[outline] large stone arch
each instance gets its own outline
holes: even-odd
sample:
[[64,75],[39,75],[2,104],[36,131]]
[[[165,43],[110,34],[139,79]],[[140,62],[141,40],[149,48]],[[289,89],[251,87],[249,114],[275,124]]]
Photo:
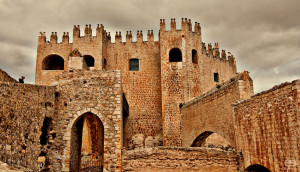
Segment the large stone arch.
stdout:
[[[71,158],[72,132],[72,128],[81,117],[87,113],[90,113],[94,115],[99,118],[99,119],[102,123],[104,130],[104,140],[108,139],[108,135],[110,134],[109,129],[110,124],[109,120],[105,116],[95,109],[91,108],[86,108],[74,114],[72,114],[73,118],[72,119],[67,126],[66,131],[68,131],[64,134],[63,139],[64,140],[66,141],[66,146],[64,151],[65,155],[64,153],[65,160],[64,161],[64,165],[62,166],[66,167],[61,170],[64,171],[71,171],[70,168],[71,162],[70,164]],[[108,161],[109,153],[106,151],[105,150],[112,144],[107,141],[104,141],[104,146],[103,144],[104,149],[103,160],[103,170],[104,172],[109,163]]]
[[253,164],[249,166],[244,170],[247,172],[271,172],[269,169],[262,165],[258,164]]

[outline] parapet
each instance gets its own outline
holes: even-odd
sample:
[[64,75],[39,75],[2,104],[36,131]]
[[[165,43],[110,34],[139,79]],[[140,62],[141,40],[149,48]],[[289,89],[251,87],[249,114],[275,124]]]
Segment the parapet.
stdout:
[[231,64],[235,64],[235,59],[231,53],[229,52],[228,51],[228,55],[226,58],[226,54],[225,50],[222,50],[220,55],[219,44],[217,43],[214,44],[214,49],[211,44],[212,43],[208,43],[208,44],[207,48],[206,45],[203,41],[202,43],[202,47],[201,50],[202,54],[204,54],[208,57],[212,57],[216,59],[220,59],[222,61],[227,61]]

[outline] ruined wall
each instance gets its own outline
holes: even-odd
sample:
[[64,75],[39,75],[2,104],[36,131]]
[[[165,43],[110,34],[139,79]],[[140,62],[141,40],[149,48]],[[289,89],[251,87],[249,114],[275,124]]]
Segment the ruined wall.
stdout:
[[243,152],[245,163],[245,167],[255,164],[258,164],[266,167],[271,171],[287,171],[288,166],[290,171],[299,171],[300,157],[299,147],[300,139],[299,113],[300,97],[300,81],[298,80],[291,83],[285,83],[281,85],[273,87],[272,89],[257,94],[250,99],[236,104],[234,107],[236,132],[236,141],[237,145],[236,149]]
[[6,162],[15,166],[21,165],[29,168],[30,169],[36,169],[37,161],[41,151],[40,141],[42,133],[42,128],[45,117],[53,118],[54,110],[54,97],[55,87],[39,86],[26,84],[14,83],[6,84],[8,83],[0,83],[0,155],[1,161]]
[[[228,140],[233,147],[235,147],[235,136],[233,119],[232,108],[231,104],[237,101],[237,100],[250,98],[253,93],[253,84],[251,79],[248,74],[249,73],[245,71],[237,75],[216,88],[204,94],[197,97],[190,101],[185,103],[181,109],[181,132],[182,146],[187,147],[191,146],[196,139],[202,139],[198,142],[203,142],[208,136],[214,132],[218,134]],[[202,136],[202,132],[204,135]],[[203,138],[199,138],[199,136]]]
[[[160,57],[159,42],[154,42],[153,32],[148,31],[148,41],[143,41],[143,34],[140,32],[137,33],[137,42],[132,42],[132,37],[131,33],[127,33],[126,38],[126,42],[121,42],[122,38],[121,33],[117,34],[115,43],[107,42],[105,46],[106,52],[104,56],[106,60],[106,70],[121,70],[123,89],[124,93],[129,105],[129,115],[124,118],[124,140],[125,145],[128,149],[132,149],[131,140],[132,136],[136,134],[143,134],[145,138],[149,136],[154,136],[162,134],[161,101],[160,72]],[[139,71],[129,71],[129,60],[135,58],[139,60]]]
[[51,132],[55,133],[56,137],[50,145],[48,156],[50,157],[50,164],[49,168],[55,171],[70,171],[70,164],[76,164],[80,158],[75,153],[81,139],[78,135],[74,134],[74,127],[80,126],[78,123],[84,114],[89,113],[97,116],[101,121],[104,127],[104,146],[103,165],[104,171],[120,171],[121,167],[122,130],[122,90],[121,75],[120,71],[111,71],[107,72],[96,70],[89,71],[85,70],[72,70],[63,73],[56,77],[58,86],[55,94],[56,98],[55,100],[57,112],[54,120],[55,126]]
[[0,82],[11,82],[15,83],[18,82],[4,71],[0,69]]
[[125,151],[122,158],[123,159],[122,163],[124,171],[145,171],[149,172],[162,171],[167,171],[172,172],[181,171],[185,172],[202,171],[202,172],[209,171],[223,171],[229,172],[238,171],[238,166],[239,156],[235,152],[227,151],[223,151],[218,149],[200,148],[185,148],[163,147],[156,148],[140,149],[135,150]]

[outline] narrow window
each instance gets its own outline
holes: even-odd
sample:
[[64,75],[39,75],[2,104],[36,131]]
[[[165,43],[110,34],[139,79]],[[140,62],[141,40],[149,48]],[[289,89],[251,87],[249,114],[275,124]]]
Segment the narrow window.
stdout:
[[218,73],[214,73],[214,80],[215,82],[219,82],[219,74]]
[[192,51],[192,63],[197,64],[198,64],[198,55],[196,50],[194,48]]
[[174,48],[170,50],[169,55],[169,62],[182,62],[182,54],[180,49],[178,48]]
[[83,56],[86,63],[88,67],[94,67],[94,65],[95,61],[93,57],[89,55],[84,55],[86,56]]
[[129,70],[132,71],[139,71],[139,59],[130,59]]
[[103,64],[103,69],[106,70],[106,68],[107,62],[105,58],[104,57]]

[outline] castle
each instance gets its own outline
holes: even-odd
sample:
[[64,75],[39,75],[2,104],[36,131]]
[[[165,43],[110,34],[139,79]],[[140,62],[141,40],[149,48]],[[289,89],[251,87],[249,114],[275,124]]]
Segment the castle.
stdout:
[[[103,24],[96,27],[96,36],[92,36],[92,25],[85,25],[84,36],[80,36],[80,26],[73,26],[73,42],[69,43],[69,33],[64,33],[61,44],[57,42],[57,33],[53,32],[48,42],[45,33],[41,32],[38,38],[35,85],[17,83],[4,72],[1,72],[1,112],[0,125],[1,133],[0,140],[1,151],[0,160],[36,169],[35,163],[40,157],[44,157],[47,169],[51,171],[79,171],[85,168],[94,168],[106,171],[125,171],[132,170],[141,171],[149,166],[179,170],[207,170],[217,168],[227,171],[254,171],[261,170],[282,171],[286,169],[297,171],[300,158],[299,147],[299,134],[300,80],[280,85],[253,96],[253,83],[247,71],[237,73],[235,58],[231,54],[219,49],[218,43],[205,45],[202,41],[201,28],[199,22],[192,25],[191,20],[182,18],[181,29],[177,31],[175,19],[171,19],[170,30],[166,30],[165,19],[160,20],[159,41],[154,41],[153,31],[148,30],[147,41],[143,40],[143,32],[138,30],[136,43],[132,41],[132,31],[126,32],[126,42],[122,42],[121,32],[115,33],[115,43],[112,43],[110,33],[105,30]],[[226,139],[235,151],[209,149],[202,147],[205,141],[212,133],[216,133]],[[85,164],[85,161],[97,163]]]

